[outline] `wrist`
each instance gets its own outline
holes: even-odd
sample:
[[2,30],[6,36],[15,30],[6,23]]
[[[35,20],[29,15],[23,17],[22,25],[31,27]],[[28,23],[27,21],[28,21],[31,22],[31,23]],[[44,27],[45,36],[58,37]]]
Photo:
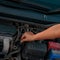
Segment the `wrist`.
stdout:
[[37,34],[33,35],[32,40],[38,40],[36,39],[36,35]]

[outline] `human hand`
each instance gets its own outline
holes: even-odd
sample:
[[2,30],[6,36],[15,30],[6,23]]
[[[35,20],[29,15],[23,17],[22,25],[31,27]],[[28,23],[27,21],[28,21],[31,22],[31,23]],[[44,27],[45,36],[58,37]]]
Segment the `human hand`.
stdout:
[[35,34],[31,32],[26,32],[22,35],[21,40],[21,42],[24,42],[29,41],[27,42],[31,41],[34,41],[34,36]]

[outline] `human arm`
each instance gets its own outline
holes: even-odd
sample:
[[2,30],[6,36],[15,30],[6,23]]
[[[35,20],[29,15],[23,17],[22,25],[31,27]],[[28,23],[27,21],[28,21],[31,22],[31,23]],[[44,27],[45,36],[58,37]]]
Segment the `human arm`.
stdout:
[[39,40],[48,39],[46,40],[51,39],[60,38],[60,24],[57,24],[53,26],[48,28],[48,29],[45,30],[36,34],[34,34],[31,32],[27,32],[23,34],[21,38],[21,42],[30,41]]

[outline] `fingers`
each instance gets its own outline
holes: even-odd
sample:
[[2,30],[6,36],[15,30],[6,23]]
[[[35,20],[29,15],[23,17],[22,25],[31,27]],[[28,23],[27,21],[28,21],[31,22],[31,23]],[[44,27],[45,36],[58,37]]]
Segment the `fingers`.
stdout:
[[22,40],[27,37],[25,36],[28,35],[26,31],[22,36],[21,39]]
[[31,32],[26,32],[22,35],[21,40],[21,42],[30,41],[32,39],[30,37],[34,34]]
[[27,39],[23,39],[22,41],[21,39],[21,43],[25,42],[26,40]]
[[21,38],[21,43],[26,41],[26,33],[24,33]]
[[22,35],[21,39],[22,41],[25,37],[25,35]]

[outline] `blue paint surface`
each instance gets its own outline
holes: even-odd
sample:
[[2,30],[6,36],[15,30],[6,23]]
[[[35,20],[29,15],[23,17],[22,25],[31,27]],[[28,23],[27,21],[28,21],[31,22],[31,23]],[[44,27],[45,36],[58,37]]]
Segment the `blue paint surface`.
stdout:
[[[50,15],[46,15],[39,12],[34,11],[30,10],[19,9],[15,9],[10,7],[0,6],[0,13],[4,13],[12,15],[24,17],[33,19],[36,19],[37,22],[37,20],[41,21],[39,20],[45,21],[46,20],[47,21],[56,22],[60,23],[60,14]],[[29,2],[35,4],[42,5],[47,7],[51,10],[58,9],[60,8],[60,0],[24,0],[22,1]],[[8,2],[4,0],[0,0],[1,3],[2,1],[4,5],[5,2],[7,5],[10,4],[10,6],[14,6],[19,7],[23,5],[19,4],[18,4],[11,2],[6,3]],[[29,21],[29,20],[28,19],[28,21]],[[34,21],[35,21],[36,20],[34,20]]]

